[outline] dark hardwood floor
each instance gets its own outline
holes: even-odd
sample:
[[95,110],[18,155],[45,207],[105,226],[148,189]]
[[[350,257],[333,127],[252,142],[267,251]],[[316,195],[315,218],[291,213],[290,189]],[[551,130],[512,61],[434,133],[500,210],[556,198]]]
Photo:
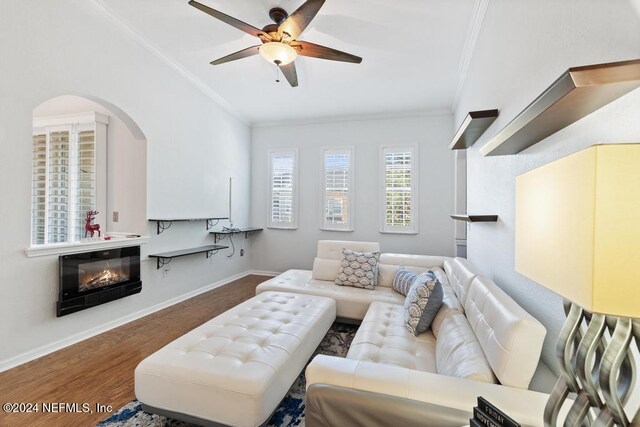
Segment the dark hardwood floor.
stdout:
[[[0,374],[0,405],[7,402],[40,403],[40,412],[27,414],[7,413],[0,409],[0,427],[43,426],[51,427],[84,426],[94,426],[98,422],[109,417],[110,413],[96,412],[96,404],[110,405],[115,411],[135,398],[133,372],[138,363],[144,358],[178,337],[243,301],[255,295],[255,287],[269,277],[252,275],[243,278],[99,335],[86,340]],[[56,404],[87,403],[93,413],[42,412],[42,402],[48,403],[54,408]]]

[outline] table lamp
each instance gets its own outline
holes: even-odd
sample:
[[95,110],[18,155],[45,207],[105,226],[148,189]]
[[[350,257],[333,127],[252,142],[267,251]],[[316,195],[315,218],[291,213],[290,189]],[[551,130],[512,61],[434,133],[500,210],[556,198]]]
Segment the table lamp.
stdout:
[[566,321],[560,333],[557,346],[557,355],[560,360],[561,375],[548,400],[544,415],[545,426],[558,426],[560,409],[571,392],[576,395],[563,423],[569,426],[640,426],[640,411],[633,415],[628,401],[635,386],[637,365],[632,352],[634,343],[640,350],[640,144],[605,144],[593,146],[516,177],[516,215],[515,270],[565,298]]

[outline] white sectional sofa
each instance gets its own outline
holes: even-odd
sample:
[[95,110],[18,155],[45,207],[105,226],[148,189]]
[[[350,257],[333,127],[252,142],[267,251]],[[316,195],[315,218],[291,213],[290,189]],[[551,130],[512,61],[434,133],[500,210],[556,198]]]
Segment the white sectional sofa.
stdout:
[[[257,292],[274,291],[308,294],[329,297],[335,300],[338,318],[361,322],[346,358],[321,355],[315,357],[306,369],[307,387],[306,422],[308,426],[428,425],[433,426],[459,426],[467,424],[478,396],[483,396],[524,425],[535,426],[542,425],[542,414],[548,395],[537,390],[551,390],[555,378],[539,359],[546,329],[488,278],[480,276],[468,261],[458,258],[395,254],[380,254],[377,288],[370,290],[334,285],[343,248],[364,252],[379,252],[379,244],[370,242],[320,241],[312,271],[290,270],[258,286]],[[404,325],[403,305],[405,297],[391,288],[394,275],[400,264],[417,273],[431,269],[443,285],[444,301],[429,330],[415,338]]]

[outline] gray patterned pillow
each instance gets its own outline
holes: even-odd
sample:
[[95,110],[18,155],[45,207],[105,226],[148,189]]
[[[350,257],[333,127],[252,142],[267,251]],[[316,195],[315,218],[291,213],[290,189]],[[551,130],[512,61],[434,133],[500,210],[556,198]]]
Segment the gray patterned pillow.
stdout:
[[366,253],[357,252],[344,248],[342,250],[342,258],[335,282],[336,285],[345,286],[351,286],[373,290],[376,284],[378,259],[379,259],[380,252]]
[[430,328],[431,323],[443,301],[443,288],[433,272],[429,271],[422,274],[415,280],[408,293],[404,305],[406,326],[412,335],[416,336]]
[[419,275],[408,270],[403,266],[399,266],[394,276],[392,284],[392,289],[401,294],[406,296],[409,291],[411,286],[415,281]]

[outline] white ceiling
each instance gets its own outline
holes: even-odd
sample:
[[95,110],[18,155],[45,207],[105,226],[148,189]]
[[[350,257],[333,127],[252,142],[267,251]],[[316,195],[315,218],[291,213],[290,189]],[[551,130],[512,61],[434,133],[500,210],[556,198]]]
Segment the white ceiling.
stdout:
[[[225,100],[240,117],[253,124],[349,115],[388,114],[446,109],[451,108],[459,81],[478,0],[328,0],[300,39],[327,46],[363,57],[363,64],[352,64],[302,57],[295,59],[300,86],[292,89],[283,78],[280,83],[275,83],[276,69],[259,55],[212,67],[210,61],[247,47],[259,44],[259,40],[236,29],[188,5],[186,0],[95,0],[155,49]],[[279,5],[290,13],[302,4],[304,0],[199,0],[207,5],[259,28],[269,23],[268,9]]]

